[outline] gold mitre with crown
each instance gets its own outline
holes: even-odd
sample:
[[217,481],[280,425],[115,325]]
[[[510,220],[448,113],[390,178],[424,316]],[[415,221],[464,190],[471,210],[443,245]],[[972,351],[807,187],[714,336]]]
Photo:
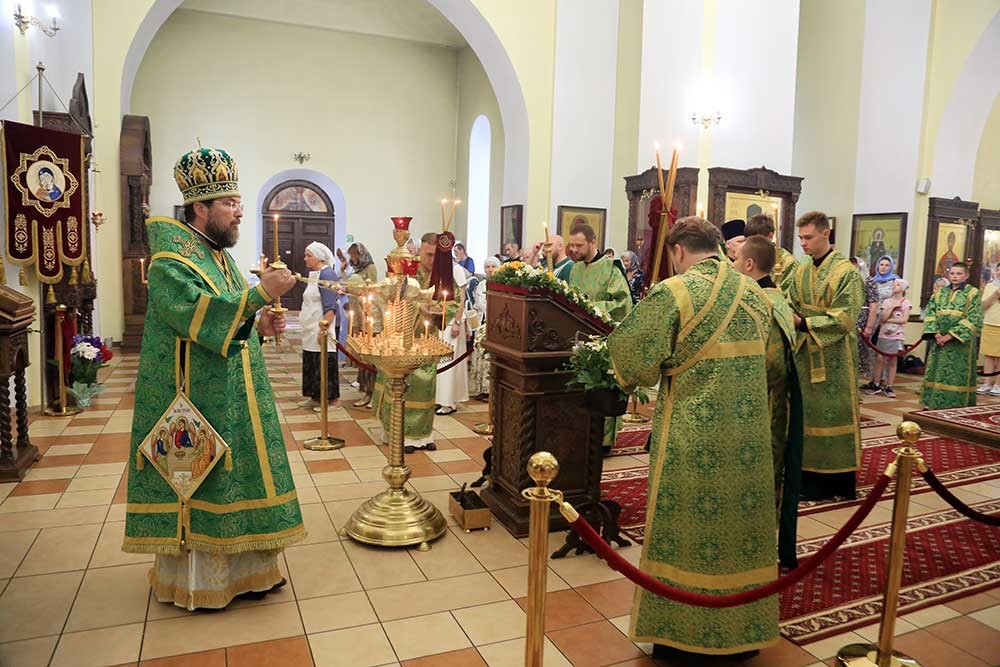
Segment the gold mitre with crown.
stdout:
[[174,167],[174,178],[182,194],[184,205],[229,196],[239,196],[238,177],[238,170],[235,160],[224,149],[200,147],[181,156]]

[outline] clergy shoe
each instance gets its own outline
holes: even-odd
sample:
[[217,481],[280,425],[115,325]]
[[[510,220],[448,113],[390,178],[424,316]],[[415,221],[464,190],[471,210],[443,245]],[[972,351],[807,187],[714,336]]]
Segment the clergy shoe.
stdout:
[[353,407],[360,408],[369,407],[373,397],[369,394],[367,394],[359,400],[353,403]]
[[281,580],[269,589],[264,591],[249,591],[235,596],[240,599],[255,600],[262,600],[270,593],[275,592],[287,584],[286,580],[283,577]]
[[318,401],[313,400],[315,399],[308,398],[297,403],[296,405],[301,408],[310,409],[308,408],[313,408],[319,405]]

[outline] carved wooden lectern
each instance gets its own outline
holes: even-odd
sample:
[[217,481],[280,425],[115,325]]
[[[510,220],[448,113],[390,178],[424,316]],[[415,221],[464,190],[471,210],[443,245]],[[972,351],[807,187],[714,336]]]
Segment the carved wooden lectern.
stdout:
[[[0,284],[0,482],[19,481],[24,477],[29,467],[38,457],[38,450],[30,441],[28,427],[27,389],[25,371],[29,364],[28,355],[28,329],[34,318],[34,308],[32,300],[24,295]],[[16,423],[16,443],[13,438],[9,386],[9,380],[13,374],[14,380]]]
[[[602,465],[603,418],[585,410],[583,391],[566,387],[572,375],[564,369],[577,335],[609,334],[610,327],[559,295],[500,284],[490,283],[487,293],[488,311],[486,349],[491,355],[491,397],[493,422],[492,471],[489,485],[481,495],[498,519],[518,538],[528,535],[529,502],[522,497],[521,490],[534,484],[527,474],[527,461],[535,451],[547,451],[556,456],[561,470],[551,486],[564,492],[567,501],[577,506],[598,503]],[[567,524],[554,507],[550,523],[550,530],[564,530]]]

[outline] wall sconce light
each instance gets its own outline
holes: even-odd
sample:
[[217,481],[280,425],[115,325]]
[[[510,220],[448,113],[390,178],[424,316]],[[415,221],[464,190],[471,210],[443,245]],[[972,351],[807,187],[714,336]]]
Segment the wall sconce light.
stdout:
[[34,16],[27,16],[22,13],[21,6],[22,5],[18,4],[13,15],[15,25],[23,36],[31,25],[38,27],[46,36],[53,37],[61,29],[57,24],[57,14],[51,7],[49,11],[52,16],[50,26],[44,25],[42,21]]
[[699,117],[697,112],[693,112],[691,118],[692,123],[695,125],[701,124],[703,128],[707,130],[711,124],[719,124],[722,118],[721,113],[717,111],[714,115],[708,114],[704,114]]
[[293,159],[297,161],[300,165],[307,161],[309,161],[311,156],[307,153],[299,152],[293,155]]

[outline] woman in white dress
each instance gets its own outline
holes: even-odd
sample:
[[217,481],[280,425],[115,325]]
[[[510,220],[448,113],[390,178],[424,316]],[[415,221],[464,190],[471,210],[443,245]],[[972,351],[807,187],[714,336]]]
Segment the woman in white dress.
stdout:
[[337,336],[335,324],[339,294],[327,289],[320,290],[318,280],[337,280],[333,254],[327,246],[318,242],[312,242],[307,246],[304,255],[306,265],[310,272],[307,286],[303,294],[299,320],[302,331],[302,348],[303,352],[302,393],[305,398],[297,405],[320,412],[320,329],[319,324],[322,319],[328,322],[327,397],[330,407],[338,407],[340,395],[336,345]]
[[[449,415],[456,412],[458,403],[468,401],[468,359],[437,375],[436,393],[437,415]],[[454,357],[450,360],[439,364],[439,369],[465,354],[467,348],[464,300],[465,290],[468,279],[466,270],[458,264],[453,264],[453,271],[456,300],[459,306],[453,318],[444,328],[443,341],[454,348]]]

